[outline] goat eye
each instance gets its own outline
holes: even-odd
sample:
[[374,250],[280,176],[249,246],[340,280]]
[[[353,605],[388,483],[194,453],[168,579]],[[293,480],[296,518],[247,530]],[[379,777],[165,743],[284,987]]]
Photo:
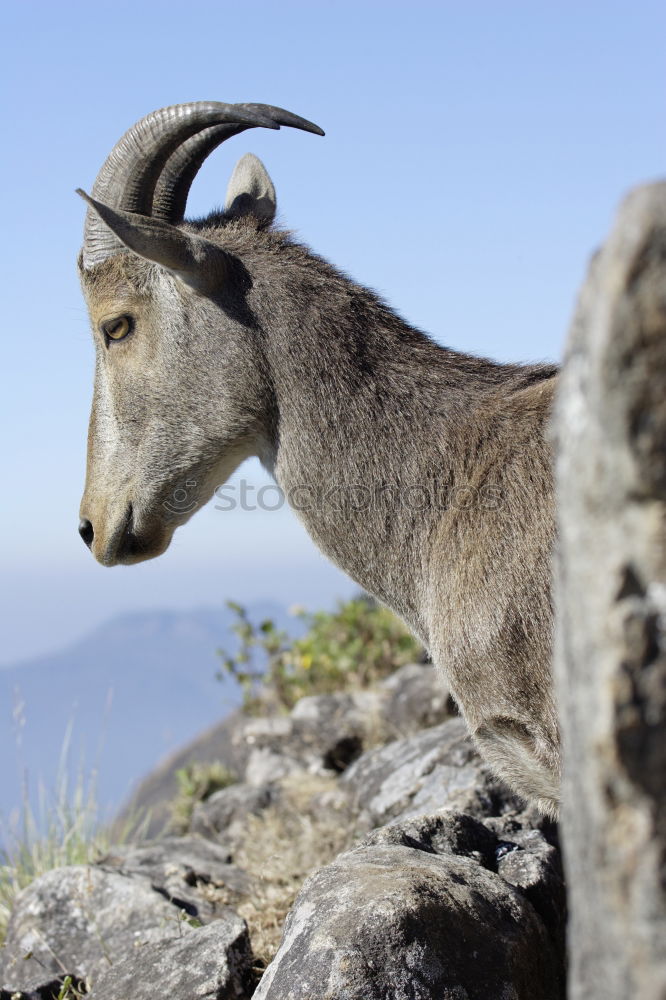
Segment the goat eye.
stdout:
[[132,321],[129,316],[123,315],[100,323],[100,328],[105,337],[111,340],[117,341],[122,339],[130,333],[132,328]]

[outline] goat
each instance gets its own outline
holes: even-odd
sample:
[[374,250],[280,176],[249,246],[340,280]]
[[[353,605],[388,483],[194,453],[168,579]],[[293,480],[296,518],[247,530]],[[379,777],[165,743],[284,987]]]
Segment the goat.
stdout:
[[550,815],[556,815],[559,783],[559,739],[550,675],[552,631],[551,554],[554,538],[553,493],[547,426],[556,380],[554,366],[501,364],[441,347],[405,322],[380,299],[273,226],[276,192],[262,163],[249,153],[240,160],[231,176],[224,209],[198,221],[183,221],[188,190],[203,160],[224,140],[249,128],[290,126],[323,136],[318,126],[281,109],[265,105],[198,102],[160,109],[135,124],[115,146],[96,179],[88,205],[79,269],[96,344],[96,371],[79,533],[102,565],[131,564],[162,554],[174,533],[249,456],[257,456],[291,501],[316,544],[358,583],[399,615],[425,644],[448,683],[482,755],[507,783]]

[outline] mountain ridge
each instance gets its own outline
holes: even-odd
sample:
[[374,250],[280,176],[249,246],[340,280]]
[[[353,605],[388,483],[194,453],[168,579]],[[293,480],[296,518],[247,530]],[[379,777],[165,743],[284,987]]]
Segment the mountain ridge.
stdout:
[[[216,649],[233,650],[238,642],[231,628],[237,617],[223,605],[194,607],[186,610],[164,608],[132,611],[111,617],[78,640],[52,653],[21,661],[0,669],[0,750],[4,762],[0,783],[0,815],[6,817],[19,807],[26,787],[34,805],[39,784],[52,791],[58,782],[58,764],[70,727],[71,733],[66,771],[70,782],[76,781],[77,771],[97,772],[96,795],[103,812],[110,812],[131,793],[132,786],[166,756],[227,715],[240,703],[241,693],[231,676],[220,681],[215,676],[220,663]],[[252,621],[270,618],[281,628],[296,628],[284,609],[276,602],[260,601],[246,606]]]

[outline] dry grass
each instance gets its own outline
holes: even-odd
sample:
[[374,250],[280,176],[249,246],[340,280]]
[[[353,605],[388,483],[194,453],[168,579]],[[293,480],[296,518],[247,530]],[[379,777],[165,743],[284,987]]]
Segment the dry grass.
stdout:
[[280,803],[248,819],[247,834],[242,848],[235,853],[234,862],[256,879],[252,897],[235,908],[248,922],[256,963],[256,971],[260,975],[274,956],[279,944],[286,915],[306,877],[329,862],[353,841],[353,822],[337,790],[335,778],[310,775],[300,775],[283,780]]

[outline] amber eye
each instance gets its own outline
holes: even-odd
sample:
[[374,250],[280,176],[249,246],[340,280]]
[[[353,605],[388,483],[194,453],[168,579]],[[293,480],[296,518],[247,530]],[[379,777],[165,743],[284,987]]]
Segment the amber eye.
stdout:
[[101,331],[107,339],[117,341],[123,339],[131,332],[133,324],[131,317],[123,315],[101,322],[100,327]]

